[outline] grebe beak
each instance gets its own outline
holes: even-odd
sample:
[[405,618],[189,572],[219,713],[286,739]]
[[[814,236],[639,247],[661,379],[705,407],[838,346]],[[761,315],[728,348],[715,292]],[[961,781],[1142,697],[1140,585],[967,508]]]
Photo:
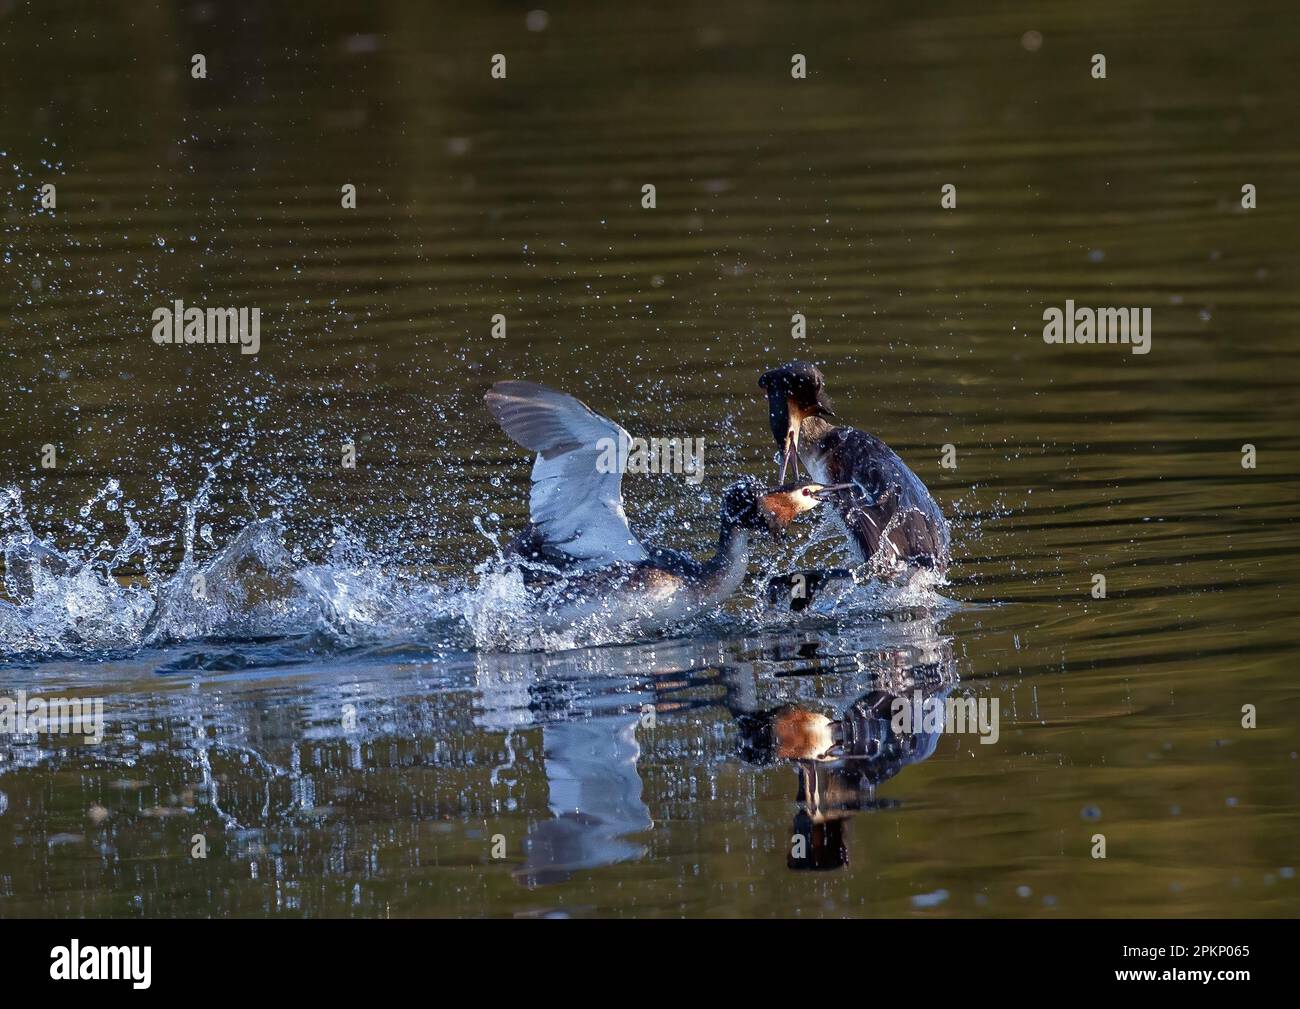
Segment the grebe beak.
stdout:
[[785,441],[785,449],[778,480],[778,484],[785,484],[787,468],[793,463],[793,476],[797,478],[799,473],[797,449],[799,437],[799,429],[801,420],[797,419],[797,415],[791,412],[790,419]]
[[835,493],[844,490],[860,489],[860,484],[852,483],[842,483],[833,485],[811,486],[807,489],[811,494],[819,500],[823,500]]

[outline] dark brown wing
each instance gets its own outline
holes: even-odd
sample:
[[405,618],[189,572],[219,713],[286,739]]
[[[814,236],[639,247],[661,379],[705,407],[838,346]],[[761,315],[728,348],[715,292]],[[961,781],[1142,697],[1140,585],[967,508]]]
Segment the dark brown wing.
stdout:
[[850,428],[835,428],[820,440],[817,447],[829,483],[855,483],[859,489],[840,492],[832,499],[863,561],[870,561],[883,548],[908,565],[945,571],[949,561],[950,534],[947,522],[925,485],[887,445],[875,436]]

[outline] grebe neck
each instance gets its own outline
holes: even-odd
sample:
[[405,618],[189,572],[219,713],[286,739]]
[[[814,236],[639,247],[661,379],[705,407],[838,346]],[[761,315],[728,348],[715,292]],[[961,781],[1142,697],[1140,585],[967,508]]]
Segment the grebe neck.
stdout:
[[747,571],[749,558],[750,532],[736,523],[724,521],[720,533],[717,551],[703,566],[702,589],[710,595],[729,596],[738,588]]

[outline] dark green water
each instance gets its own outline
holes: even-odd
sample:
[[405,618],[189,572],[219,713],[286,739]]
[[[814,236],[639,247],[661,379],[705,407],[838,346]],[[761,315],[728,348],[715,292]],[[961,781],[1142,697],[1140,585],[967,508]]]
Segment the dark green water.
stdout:
[[[0,600],[0,698],[24,691],[104,700],[103,742],[0,735],[0,915],[784,915],[1294,916],[1300,908],[1297,574],[1300,208],[1300,13],[1288,4],[753,4],[559,5],[529,31],[526,5],[348,5],[0,3],[0,523],[9,552]],[[925,480],[954,526],[954,563],[940,601],[793,621],[762,616],[749,585],[726,615],[666,639],[541,652],[502,650],[516,614],[474,572],[500,536],[525,519],[528,461],[490,422],[481,395],[497,378],[532,378],[571,391],[637,434],[705,438],[706,479],[629,475],[624,485],[634,529],[692,551],[713,539],[718,493],[737,474],[776,475],[757,374],[796,355],[822,364],[842,419],[883,436]],[[889,738],[867,709],[913,692],[1000,701],[1000,735]],[[190,305],[260,307],[261,351],[153,344],[151,312],[180,298]],[[1043,309],[1075,303],[1152,309],[1152,350],[1044,344]],[[797,714],[838,720],[869,743],[854,759],[812,760],[819,747],[772,743]],[[149,614],[187,564],[235,587],[214,612],[171,605],[160,635]],[[754,576],[788,567],[812,524],[758,557]],[[826,872],[790,868],[794,835],[810,836]],[[277,522],[248,554],[228,551],[239,531]],[[27,572],[18,554],[37,540],[60,558]],[[807,55],[808,79],[791,79],[791,54]],[[492,54],[507,55],[507,79],[490,78]],[[791,338],[791,314],[807,316],[807,338]]]

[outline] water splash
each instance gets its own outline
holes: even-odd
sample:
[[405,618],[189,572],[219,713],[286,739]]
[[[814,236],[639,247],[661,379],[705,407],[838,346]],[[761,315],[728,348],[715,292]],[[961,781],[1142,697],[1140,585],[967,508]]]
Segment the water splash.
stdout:
[[[0,660],[36,660],[57,656],[89,656],[197,641],[247,642],[310,637],[316,650],[342,650],[402,640],[468,651],[555,651],[632,642],[710,627],[742,631],[816,619],[850,619],[912,607],[935,607],[942,580],[925,571],[903,584],[868,581],[825,594],[800,615],[772,608],[743,594],[724,610],[704,614],[674,628],[649,628],[625,608],[601,608],[573,622],[555,620],[555,603],[564,593],[564,581],[541,590],[524,579],[529,566],[503,558],[498,534],[474,523],[492,551],[466,578],[436,583],[368,549],[343,526],[334,529],[332,549],[324,563],[307,562],[287,544],[291,533],[278,517],[249,520],[221,549],[199,550],[214,543],[210,526],[202,522],[219,466],[213,463],[195,495],[185,502],[178,535],[152,538],[142,530],[111,479],[80,510],[85,520],[100,506],[119,511],[128,531],[116,548],[97,539],[103,526],[85,526],[92,542],[63,549],[33,532],[18,487],[0,488],[0,549],[4,562],[3,596],[0,600]],[[180,559],[166,575],[159,551],[179,541]],[[796,561],[829,543],[824,531],[796,550]]]

